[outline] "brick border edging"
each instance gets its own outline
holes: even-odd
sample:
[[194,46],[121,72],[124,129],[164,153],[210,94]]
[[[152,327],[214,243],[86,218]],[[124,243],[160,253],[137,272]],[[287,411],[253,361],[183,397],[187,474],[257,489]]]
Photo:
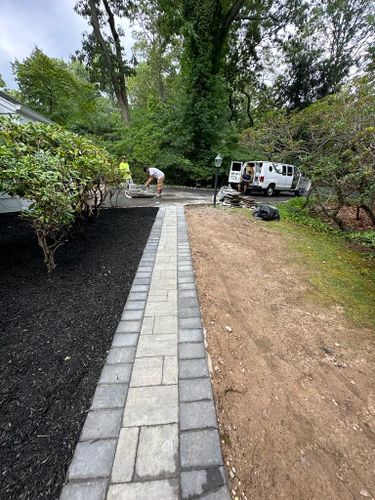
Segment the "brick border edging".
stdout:
[[145,247],[122,314],[121,319],[118,325],[88,413],[66,475],[66,480],[60,495],[60,500],[70,500],[74,495],[82,493],[84,498],[105,498],[107,492],[122,421],[139,338],[153,270],[165,214],[165,208],[160,208],[157,214]]
[[177,264],[178,280],[177,284],[178,296],[178,351],[179,421],[180,493],[181,500],[193,498],[224,500],[230,500],[227,477],[223,463],[214,399],[209,372],[199,305],[184,211],[183,207],[177,207]]

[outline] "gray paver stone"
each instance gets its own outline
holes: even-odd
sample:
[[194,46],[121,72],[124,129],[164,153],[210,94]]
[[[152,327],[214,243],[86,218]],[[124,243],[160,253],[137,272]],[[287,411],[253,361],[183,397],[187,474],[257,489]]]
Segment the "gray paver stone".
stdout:
[[155,334],[153,335],[149,335],[141,336],[139,340],[136,356],[138,357],[169,356],[177,356],[177,340],[173,335],[169,334]]
[[193,274],[191,272],[191,275],[187,276],[178,276],[178,283],[179,285],[188,284],[194,284],[195,287],[195,279]]
[[181,290],[196,290],[196,287],[194,282],[190,282],[184,283],[179,282],[178,285],[178,289]]
[[130,293],[137,292],[148,292],[149,288],[149,286],[147,285],[133,284],[131,288]]
[[123,411],[122,409],[104,409],[100,410],[90,411],[87,415],[80,439],[80,441],[94,440],[98,439],[117,438],[120,430]]
[[194,288],[188,289],[179,289],[179,298],[180,300],[184,298],[197,298],[197,293],[195,287]]
[[142,321],[120,321],[117,327],[116,332],[117,333],[138,333],[141,331]]
[[180,318],[196,318],[200,316],[200,310],[198,306],[192,307],[188,307],[180,306],[179,309],[178,313]]
[[199,304],[196,295],[193,297],[180,297],[179,300],[179,307],[184,307],[188,308],[192,307],[200,309],[199,308]]
[[116,408],[123,408],[125,404],[128,389],[128,385],[124,384],[111,384],[107,385],[98,385],[95,393],[91,409]]
[[231,500],[231,496],[228,489],[226,485],[225,485],[214,491],[208,493],[199,497],[202,500]]
[[166,316],[162,317],[155,317],[154,328],[154,334],[177,334],[178,327],[178,323],[177,316]]
[[183,402],[196,401],[208,399],[212,399],[212,392],[211,383],[209,378],[182,380],[179,381],[179,391],[180,401]]
[[200,317],[190,317],[188,318],[183,318],[179,319],[179,328],[182,329],[194,329],[201,328],[202,326]]
[[172,384],[177,384],[178,378],[178,360],[177,356],[166,356],[168,357],[164,357],[163,372],[163,376],[162,383],[165,384],[171,385]]
[[120,364],[112,365],[106,364],[103,368],[101,376],[99,382],[101,384],[113,384],[117,383],[121,384],[128,383],[130,379],[132,364]]
[[219,436],[217,430],[201,430],[203,431],[189,432],[182,432],[180,435],[180,459],[182,468],[207,467],[218,465],[222,465],[222,458],[219,440]]
[[145,308],[146,302],[147,301],[137,300],[128,300],[125,306],[124,310],[142,310]]
[[131,380],[131,387],[162,385],[163,365],[163,361],[162,357],[155,357],[153,358],[136,358],[133,369]]
[[183,379],[199,378],[204,377],[208,377],[208,368],[207,364],[206,359],[195,359],[193,360],[180,360],[179,367],[179,377]]
[[112,347],[119,347],[136,346],[138,340],[139,334],[115,334],[112,341]]
[[181,472],[181,491],[183,500],[188,499],[194,496],[201,495],[215,489],[219,488],[225,484],[225,475],[223,467],[212,467],[212,468],[200,470]]
[[177,385],[161,386],[134,388],[129,389],[127,401],[124,413],[123,426],[131,426],[154,425],[172,423],[178,422],[178,394]]
[[78,442],[69,470],[68,475],[69,480],[76,479],[105,478],[109,476],[111,471],[116,445],[116,439],[109,439],[105,440],[99,440],[92,442]]
[[180,430],[188,430],[204,428],[213,428],[217,427],[216,414],[214,405],[212,401],[194,401],[196,402],[180,403]]
[[135,426],[130,428],[125,428],[121,429],[117,445],[116,452],[111,477],[111,482],[126,482],[131,481],[133,475],[138,441],[139,429]]
[[105,500],[107,485],[107,480],[103,479],[101,480],[96,480],[81,482],[71,482],[64,486],[62,493],[59,500]]
[[136,465],[136,473],[138,477],[142,479],[151,478],[165,478],[169,475],[174,475],[177,469],[178,455],[178,427],[176,423],[169,425],[164,425],[149,427],[142,427],[140,433]]
[[131,321],[142,320],[143,318],[143,310],[126,310],[122,313],[121,320],[122,321]]
[[128,296],[127,301],[143,301],[147,300],[147,297],[148,293],[146,292],[130,292]]
[[159,481],[150,481],[138,483],[128,483],[111,485],[108,491],[107,500],[178,500],[178,487],[177,483],[170,480],[161,480]]
[[134,358],[135,354],[135,347],[114,347],[110,349],[106,362],[109,364],[126,363],[132,362]]
[[184,359],[205,358],[205,351],[204,344],[202,343],[180,343],[179,348],[179,359]]
[[201,328],[197,329],[180,329],[179,332],[179,342],[183,343],[184,342],[203,342],[204,338],[203,334],[203,330]]

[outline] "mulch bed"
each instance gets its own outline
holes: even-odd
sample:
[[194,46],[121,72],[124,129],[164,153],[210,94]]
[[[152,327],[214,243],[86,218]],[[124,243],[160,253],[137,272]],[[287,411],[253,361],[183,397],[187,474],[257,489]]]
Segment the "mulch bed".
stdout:
[[102,367],[157,211],[153,208],[104,209],[97,220],[85,227],[84,233],[78,234],[56,252],[57,267],[53,274],[47,274],[40,249],[30,227],[30,223],[16,216],[0,215],[0,294],[1,298],[0,331],[0,499],[58,499],[66,472],[93,396]]

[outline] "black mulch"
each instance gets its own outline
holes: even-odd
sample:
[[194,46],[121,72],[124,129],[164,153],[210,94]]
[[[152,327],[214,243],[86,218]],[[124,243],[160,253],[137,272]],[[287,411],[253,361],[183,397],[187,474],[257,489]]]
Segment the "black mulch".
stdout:
[[40,250],[28,223],[15,216],[0,216],[0,425],[0,499],[57,499],[59,494],[102,368],[141,256],[157,211],[153,208],[122,209],[103,210],[96,221],[87,225],[84,234],[78,234],[57,251],[57,268],[50,276],[46,272]]

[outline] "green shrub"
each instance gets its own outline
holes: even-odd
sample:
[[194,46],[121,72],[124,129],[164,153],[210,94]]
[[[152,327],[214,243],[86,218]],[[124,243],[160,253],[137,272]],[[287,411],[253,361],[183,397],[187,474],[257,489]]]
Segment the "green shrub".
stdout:
[[106,151],[93,145],[89,140],[67,131],[56,125],[49,125],[38,123],[21,124],[9,118],[0,118],[0,190],[29,200],[33,203],[24,214],[30,217],[40,245],[44,253],[45,261],[49,272],[55,268],[54,255],[57,248],[63,244],[67,231],[78,216],[86,217],[98,209],[104,197],[104,182],[113,179],[116,171],[109,155]]

